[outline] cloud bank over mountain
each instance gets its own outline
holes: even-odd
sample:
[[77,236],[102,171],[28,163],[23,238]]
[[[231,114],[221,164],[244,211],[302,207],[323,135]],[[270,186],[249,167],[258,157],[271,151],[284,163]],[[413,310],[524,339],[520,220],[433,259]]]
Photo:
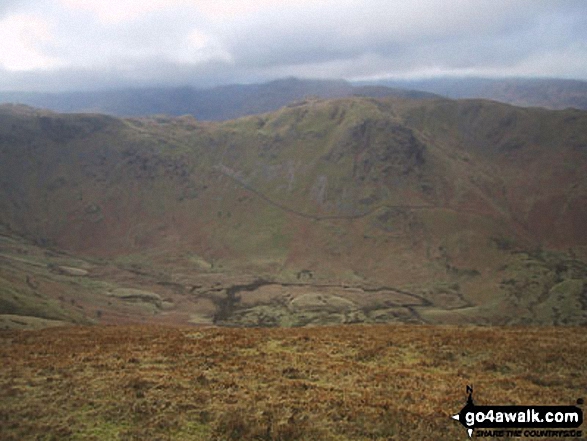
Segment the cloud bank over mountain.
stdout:
[[299,1],[256,0],[244,3],[236,0],[199,1],[179,0],[62,0],[17,2],[9,0],[0,5],[0,86],[2,90],[27,90],[50,91],[156,85],[175,86],[179,85],[208,86],[230,83],[258,82],[286,76],[357,79],[430,77],[444,75],[557,77],[587,79],[587,4],[582,1],[566,0],[556,1],[454,0],[432,3],[424,0],[400,1],[371,0],[363,2],[345,0]]

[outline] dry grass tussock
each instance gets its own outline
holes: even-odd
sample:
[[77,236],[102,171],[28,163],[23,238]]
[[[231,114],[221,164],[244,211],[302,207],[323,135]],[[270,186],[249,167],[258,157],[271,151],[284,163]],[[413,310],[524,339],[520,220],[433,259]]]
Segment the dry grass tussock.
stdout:
[[0,341],[0,440],[345,440],[465,439],[462,426],[449,418],[465,404],[465,385],[473,383],[478,404],[574,404],[587,390],[586,356],[587,336],[581,328],[496,328],[383,325],[285,329],[170,328],[158,327],[79,327],[46,329],[41,331],[1,331]]

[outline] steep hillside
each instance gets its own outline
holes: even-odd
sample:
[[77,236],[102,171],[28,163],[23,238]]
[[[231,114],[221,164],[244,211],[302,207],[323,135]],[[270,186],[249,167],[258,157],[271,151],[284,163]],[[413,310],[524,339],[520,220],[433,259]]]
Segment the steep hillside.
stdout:
[[[583,230],[587,213],[587,113],[575,110],[557,111],[518,108],[484,101],[416,100],[355,98],[329,101],[311,99],[265,114],[219,123],[199,123],[191,117],[124,119],[95,115],[61,115],[19,106],[0,107],[0,221],[11,238],[22,237],[30,254],[50,247],[80,258],[90,266],[86,279],[100,284],[88,293],[88,319],[103,321],[128,320],[134,313],[121,314],[118,302],[135,301],[151,304],[154,319],[242,325],[299,325],[319,323],[408,321],[438,323],[498,323],[581,324],[586,322],[587,241]],[[15,247],[3,254],[15,258]]]

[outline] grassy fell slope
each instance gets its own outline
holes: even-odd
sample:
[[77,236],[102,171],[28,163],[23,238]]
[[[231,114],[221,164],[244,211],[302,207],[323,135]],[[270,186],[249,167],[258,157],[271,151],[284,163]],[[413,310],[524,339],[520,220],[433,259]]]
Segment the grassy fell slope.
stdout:
[[466,402],[465,385],[474,384],[476,405],[573,405],[585,390],[587,369],[584,355],[587,339],[582,328],[493,328],[443,326],[355,326],[295,329],[248,329],[133,327],[75,327],[28,332],[0,330],[0,437],[4,440],[41,439],[132,439],[149,440],[172,439],[208,440],[451,440],[467,438],[464,428],[451,418]]
[[[106,259],[117,267],[145,275],[139,289],[166,283],[189,300],[192,319],[237,324],[303,324],[357,321],[498,322],[585,323],[584,308],[562,307],[552,296],[562,296],[564,305],[584,305],[586,244],[585,237],[587,118],[586,112],[524,109],[484,101],[414,100],[356,98],[328,101],[309,99],[274,112],[221,123],[200,123],[189,117],[173,118],[159,117],[121,120],[97,115],[62,115],[11,106],[0,107],[0,223],[42,247],[51,246],[83,256]],[[361,301],[351,290],[362,292],[361,298],[375,298],[375,293],[390,292],[377,302]],[[522,253],[537,255],[538,265],[525,265]],[[412,299],[396,300],[403,291]],[[540,276],[551,270],[553,277]]]

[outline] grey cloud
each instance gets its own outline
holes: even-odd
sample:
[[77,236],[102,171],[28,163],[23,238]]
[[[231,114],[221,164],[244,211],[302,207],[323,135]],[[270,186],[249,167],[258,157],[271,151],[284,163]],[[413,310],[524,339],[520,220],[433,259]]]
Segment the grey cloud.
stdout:
[[[236,71],[226,62],[216,61],[200,65],[185,64],[151,59],[133,65],[133,69],[128,69],[124,63],[116,63],[97,69],[85,69],[79,68],[48,71],[12,72],[0,68],[0,83],[3,91],[25,91],[46,92],[77,91],[158,86],[178,86],[191,85],[203,87],[211,87],[219,84],[235,82],[246,76],[246,71],[242,70]],[[251,81],[259,78],[251,75]]]
[[[576,61],[567,73],[587,80],[587,2],[571,0],[550,1],[540,0],[454,0],[439,2],[419,0],[397,2],[377,0],[361,2],[342,0],[338,2],[312,2],[308,4],[261,9],[242,17],[227,17],[221,21],[207,20],[194,9],[172,9],[147,14],[130,22],[105,24],[83,12],[62,10],[52,12],[56,23],[56,42],[47,47],[49,55],[65,60],[66,65],[62,70],[22,73],[0,72],[2,89],[24,89],[33,87],[46,90],[148,85],[187,85],[206,86],[230,82],[244,82],[268,80],[277,76],[340,77],[351,79],[360,77],[409,75],[432,71],[495,72],[536,75],[560,74],[562,67],[552,70],[552,56],[571,57]],[[188,39],[194,29],[212,38],[212,48],[190,49]],[[223,49],[228,53],[226,59],[215,58],[213,51]],[[8,8],[4,2],[0,12]]]
[[116,59],[121,63],[138,62],[159,55],[172,54],[183,42],[191,30],[197,25],[197,21],[192,17],[179,12],[171,13],[151,13],[129,23],[119,24],[109,24],[101,23],[97,19],[90,23],[82,19],[83,13],[70,12],[62,17],[62,21],[66,21],[68,25],[57,29],[58,41],[68,41],[58,49],[58,54],[64,58],[71,61],[74,66],[101,66]]
[[[368,54],[390,59],[395,66],[412,69],[429,66],[444,66],[448,68],[459,68],[480,66],[506,67],[524,59],[526,55],[543,49],[537,44],[551,47],[566,46],[573,37],[548,28],[553,25],[551,13],[562,15],[555,24],[566,19],[566,29],[581,27],[584,15],[569,14],[570,6],[580,7],[575,3],[560,11],[555,6],[543,4],[533,10],[531,2],[490,2],[467,2],[469,8],[449,17],[450,9],[443,10],[445,16],[433,18],[431,13],[425,18],[414,16],[399,16],[405,21],[398,26],[393,25],[394,13],[392,7],[375,8],[357,15],[362,23],[355,22],[350,17],[355,15],[345,10],[345,18],[338,12],[329,17],[326,10],[323,16],[318,16],[319,11],[310,11],[314,16],[306,21],[304,16],[286,16],[239,23],[232,34],[227,35],[227,43],[233,53],[238,54],[236,61],[250,67],[256,65],[260,68],[274,68],[304,64],[313,65],[321,60],[327,65],[337,61],[342,62],[354,60]],[[368,8],[370,3],[363,3],[363,8]],[[247,34],[247,38],[238,38]]]
[[25,8],[30,1],[24,0],[2,0],[0,3],[0,18],[10,13],[16,13]]

